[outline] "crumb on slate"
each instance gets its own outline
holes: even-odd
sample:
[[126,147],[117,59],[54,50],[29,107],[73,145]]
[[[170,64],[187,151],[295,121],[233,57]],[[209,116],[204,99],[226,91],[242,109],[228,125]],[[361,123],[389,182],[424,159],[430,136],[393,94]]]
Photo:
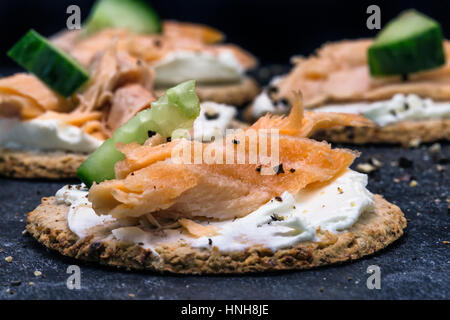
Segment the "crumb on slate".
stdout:
[[409,143],[409,147],[415,148],[419,146],[421,143],[421,139],[419,138],[414,138],[416,139],[412,139]]
[[356,169],[361,172],[366,173],[370,173],[378,169],[374,166],[368,163],[361,163],[357,165]]

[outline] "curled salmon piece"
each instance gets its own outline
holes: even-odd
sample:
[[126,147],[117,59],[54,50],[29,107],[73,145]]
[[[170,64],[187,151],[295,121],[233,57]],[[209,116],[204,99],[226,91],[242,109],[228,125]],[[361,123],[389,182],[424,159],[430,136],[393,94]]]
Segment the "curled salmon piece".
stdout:
[[60,113],[49,111],[36,118],[38,119],[45,120],[53,119],[51,120],[59,120],[67,124],[79,127],[88,122],[96,120],[100,120],[103,114],[97,111],[91,112],[81,112],[77,110],[70,113]]
[[[300,102],[287,118],[269,118],[249,129],[227,136],[222,140],[206,143],[181,139],[176,139],[164,144],[140,146],[136,143],[116,146],[125,156],[124,160],[117,163],[115,169],[116,179],[93,185],[90,190],[89,197],[95,211],[100,214],[110,214],[117,218],[138,217],[151,212],[155,217],[186,218],[206,218],[222,220],[245,216],[273,198],[287,191],[293,194],[310,185],[329,181],[344,171],[354,160],[357,154],[348,150],[340,149],[332,149],[328,143],[308,139],[300,136],[303,116]],[[269,130],[265,141],[267,154],[252,159],[252,151],[258,153],[264,148],[258,145],[255,151],[249,142],[255,129],[279,129],[279,135]],[[188,150],[188,158],[183,161],[175,156],[179,150]],[[201,161],[196,162],[195,151],[201,150]],[[277,160],[275,164],[264,160],[277,155]],[[273,174],[263,174],[263,169],[273,169]],[[230,153],[232,157],[231,162],[226,162]]]
[[373,122],[365,117],[357,114],[317,112],[304,111],[303,106],[301,93],[297,93],[293,92],[289,97],[289,101],[292,106],[290,114],[286,117],[282,115],[275,115],[267,114],[252,125],[251,128],[256,129],[278,128],[281,134],[301,137],[308,137],[312,135],[317,131],[323,129],[339,126],[370,127],[374,126]]
[[30,119],[40,115],[49,110],[54,111],[65,112],[70,110],[74,107],[71,101],[62,97],[50,89],[37,78],[30,74],[20,73],[12,76],[0,79],[0,116],[7,117],[15,116],[24,119]]

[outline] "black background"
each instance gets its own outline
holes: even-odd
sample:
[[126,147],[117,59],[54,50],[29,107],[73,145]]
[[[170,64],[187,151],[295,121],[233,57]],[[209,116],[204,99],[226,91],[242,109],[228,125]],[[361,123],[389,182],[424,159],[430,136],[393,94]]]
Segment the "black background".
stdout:
[[[404,9],[415,8],[437,19],[442,25],[445,35],[450,35],[450,1],[435,0],[423,1],[400,0],[394,1],[338,0],[305,0],[301,1],[289,0],[149,0],[163,19],[174,19],[204,23],[222,30],[227,36],[227,41],[239,44],[259,57],[262,64],[286,64],[292,55],[310,53],[324,42],[347,38],[370,37],[375,35],[377,31],[367,29],[366,22],[368,15],[365,11],[370,4],[380,5],[382,26]],[[48,36],[66,27],[66,8],[73,3],[80,6],[83,19],[87,16],[94,1],[90,0],[1,0],[0,5],[0,65],[5,66],[15,65],[4,54],[30,27]]]

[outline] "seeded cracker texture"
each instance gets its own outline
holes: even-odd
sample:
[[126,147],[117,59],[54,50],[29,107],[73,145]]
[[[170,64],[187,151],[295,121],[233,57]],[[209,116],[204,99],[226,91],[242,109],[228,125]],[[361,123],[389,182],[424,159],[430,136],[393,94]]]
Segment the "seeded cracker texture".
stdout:
[[[240,83],[220,84],[213,84],[209,85],[198,83],[197,86],[197,94],[201,102],[202,101],[214,101],[212,102],[227,104],[235,106],[241,106],[254,99],[259,94],[259,87],[253,79],[249,77],[244,77]],[[165,91],[164,89],[158,89],[155,93],[158,97],[163,95]]]
[[336,143],[346,143],[359,144],[376,143],[399,144],[406,147],[411,144],[414,140],[418,140],[422,142],[430,142],[442,140],[450,140],[450,119],[430,119],[432,120],[408,121],[403,121],[391,124],[381,127],[375,127],[371,128],[365,127],[344,127],[332,128],[324,130],[315,134],[313,138],[320,140],[325,140]]
[[57,179],[72,178],[76,177],[76,172],[81,163],[87,159],[88,155],[60,151],[50,152],[26,151],[6,149],[0,148],[0,175],[8,177],[33,179],[38,178]]
[[55,197],[43,198],[41,204],[33,211],[28,214],[27,229],[30,234],[47,247],[58,251],[63,255],[82,260],[97,262],[104,265],[123,267],[130,269],[144,269],[153,271],[186,274],[202,274],[241,273],[299,269],[305,269],[353,260],[373,253],[384,248],[401,236],[406,225],[406,221],[400,208],[386,201],[379,195],[375,195],[376,208],[374,212],[364,214],[359,218],[358,222],[347,231],[337,235],[326,232],[319,232],[322,242],[302,242],[295,246],[278,250],[274,252],[260,246],[254,246],[244,251],[239,251],[228,253],[222,253],[212,244],[211,248],[203,249],[193,248],[187,244],[179,242],[169,245],[157,245],[155,250],[158,254],[133,243],[119,241],[112,238],[110,230],[106,228],[98,229],[91,235],[81,239],[69,230],[67,223],[68,206],[55,204]]

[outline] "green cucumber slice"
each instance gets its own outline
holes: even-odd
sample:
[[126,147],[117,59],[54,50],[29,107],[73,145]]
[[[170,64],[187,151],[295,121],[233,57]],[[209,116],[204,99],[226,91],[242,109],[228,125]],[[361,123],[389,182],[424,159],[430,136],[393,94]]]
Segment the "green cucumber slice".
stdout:
[[368,59],[371,75],[376,76],[401,75],[406,75],[410,73],[432,69],[441,66],[445,63],[445,57],[443,45],[443,36],[441,28],[438,22],[414,10],[408,10],[392,21],[379,33],[374,42],[368,51]]
[[135,33],[159,33],[162,29],[161,21],[155,11],[145,2],[141,0],[98,0],[94,5],[90,15],[87,20],[84,31],[84,35],[90,35],[105,28],[125,28]]
[[114,170],[115,163],[123,159],[124,155],[115,148],[117,142],[127,143],[136,142],[143,144],[149,136],[149,132],[156,132],[165,137],[170,137],[173,132],[178,129],[191,129],[195,120],[198,116],[200,112],[200,107],[199,100],[195,91],[195,81],[191,80],[182,83],[166,91],[166,94],[156,101],[151,104],[151,108],[142,111],[121,127],[117,129],[112,138],[105,141],[79,168],[77,173],[80,180],[89,187],[95,182],[99,183],[106,180],[114,179],[115,175]]
[[34,74],[49,87],[58,93],[68,98],[89,79],[89,75],[87,71],[71,57],[59,49],[54,46],[46,39],[34,30],[30,30],[9,50],[7,55],[28,71]]

